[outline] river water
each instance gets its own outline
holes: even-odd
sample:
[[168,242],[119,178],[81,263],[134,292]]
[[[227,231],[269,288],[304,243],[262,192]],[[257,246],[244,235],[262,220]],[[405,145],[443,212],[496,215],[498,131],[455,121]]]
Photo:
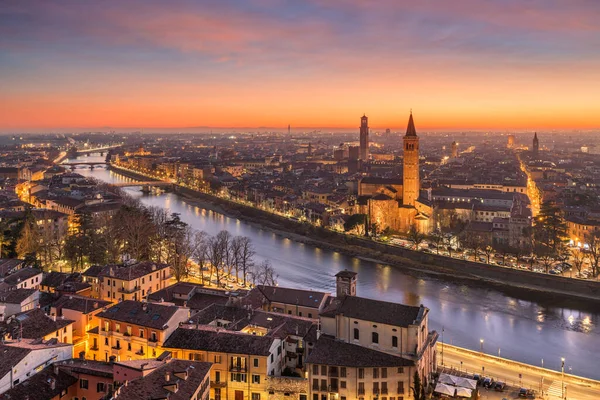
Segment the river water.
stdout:
[[[174,193],[142,194],[139,187],[132,187],[125,190],[146,205],[163,207],[181,215],[181,219],[193,227],[213,235],[224,229],[235,235],[243,235],[252,238],[257,260],[270,259],[279,276],[279,285],[330,292],[335,292],[335,273],[347,268],[358,273],[358,295],[371,298],[414,305],[422,304],[430,309],[430,328],[442,333],[444,342],[480,351],[482,338],[484,352],[539,366],[560,370],[561,357],[566,357],[565,371],[600,380],[600,364],[597,353],[600,347],[600,308],[581,302],[570,302],[569,308],[551,298],[531,301],[531,296],[526,300],[474,283],[451,282],[400,270],[396,268],[367,261],[295,242],[229,217],[188,204]],[[110,183],[133,181],[103,168],[78,168],[76,172]],[[82,161],[102,160],[99,155],[78,157]]]

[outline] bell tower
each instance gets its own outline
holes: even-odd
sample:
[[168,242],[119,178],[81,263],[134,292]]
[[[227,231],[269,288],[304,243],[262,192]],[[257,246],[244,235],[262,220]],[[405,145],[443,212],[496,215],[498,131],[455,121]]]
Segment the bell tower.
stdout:
[[410,206],[414,206],[419,196],[420,187],[419,166],[419,138],[417,135],[411,110],[406,133],[403,139],[403,150],[404,154],[403,161],[403,205]]
[[369,135],[368,118],[365,114],[361,117],[360,134],[360,151],[359,158],[363,161],[367,161],[369,153]]

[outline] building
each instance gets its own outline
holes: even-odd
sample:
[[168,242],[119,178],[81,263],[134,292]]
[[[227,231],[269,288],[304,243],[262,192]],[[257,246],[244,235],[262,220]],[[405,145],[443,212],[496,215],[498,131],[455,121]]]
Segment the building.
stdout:
[[509,149],[513,149],[515,146],[515,136],[511,134],[512,135],[508,135],[507,142],[507,148]]
[[174,358],[198,361],[204,361],[213,363],[211,371],[211,399],[234,400],[256,400],[270,398],[267,389],[267,378],[281,375],[283,358],[282,351],[283,343],[281,339],[271,336],[262,336],[203,326],[198,327],[190,326],[177,329],[166,342],[164,347],[172,353]]
[[338,340],[332,335],[321,335],[307,360],[307,371],[309,383],[309,398],[313,400],[331,399],[331,398],[343,400],[360,399],[358,400],[392,398],[402,399],[412,397],[410,389],[415,369],[414,361],[398,356]]
[[539,140],[537,136],[537,131],[534,135],[532,146],[532,150],[535,157],[536,156],[539,154]]
[[0,323],[0,339],[9,340],[29,339],[48,340],[54,339],[61,343],[73,344],[73,325],[75,321],[63,318],[51,317],[45,314],[43,310],[39,308],[35,309],[11,316]]
[[43,275],[42,271],[36,268],[31,267],[27,267],[16,270],[10,274],[0,278],[0,291],[4,291],[10,289],[39,289]]
[[429,200],[420,197],[419,139],[417,135],[412,113],[409,118],[406,134],[403,138],[403,150],[404,154],[403,167],[402,191],[400,196],[396,187],[382,184],[372,196],[366,200],[366,207],[361,208],[362,213],[367,214],[370,230],[383,231],[389,229],[402,232],[408,232],[414,225],[420,232],[427,232],[431,231],[430,220],[433,210]]
[[452,142],[451,151],[451,158],[456,159],[454,158],[458,158],[459,153],[458,152],[458,143],[455,141]]
[[251,303],[254,308],[262,308],[263,310],[310,318],[318,318],[318,314],[325,306],[328,302],[330,295],[329,293],[273,286],[257,285],[248,295],[246,301]]
[[92,266],[83,273],[83,279],[92,285],[92,297],[98,298],[109,301],[126,300],[140,300],[145,299],[148,294],[165,288],[170,285],[171,275],[171,271],[168,265],[147,261],[131,264],[109,265],[103,267],[97,266]]
[[360,149],[359,158],[363,161],[367,161],[369,156],[369,135],[368,118],[364,114],[361,118],[360,133]]
[[99,326],[99,319],[96,315],[111,303],[110,302],[81,296],[71,295],[63,295],[52,304],[50,311],[51,317],[62,318],[74,321],[72,330],[74,349],[74,354],[77,355],[81,352],[89,352],[89,343],[86,339],[89,331]]
[[66,398],[71,399],[101,400],[112,394],[114,387],[114,364],[78,358],[58,362],[53,365],[54,371],[59,373],[64,372],[76,379],[75,383],[68,388]]
[[170,305],[124,300],[97,314],[99,321],[98,326],[88,331],[89,337],[88,341],[89,351],[85,358],[108,361],[113,357],[116,361],[155,358],[162,352],[162,345],[181,322],[189,318],[189,309]]
[[164,360],[157,360],[150,362],[133,361],[116,363],[114,368],[116,381],[118,388],[115,393],[113,399],[118,400],[157,399],[182,400],[209,400],[211,363],[185,360],[176,360],[168,358]]
[[[42,341],[27,339],[19,341],[8,342],[0,344],[0,395],[0,399],[25,399],[26,397],[22,391],[26,388],[36,390],[36,398],[53,399],[54,395],[47,394],[46,390],[50,390],[51,386],[50,376],[53,372],[52,363],[72,358],[72,345],[57,342],[56,340]],[[27,385],[20,384],[27,380]]]
[[35,289],[15,289],[11,290],[0,292],[0,322],[12,315],[24,312],[38,307],[39,305],[40,292]]

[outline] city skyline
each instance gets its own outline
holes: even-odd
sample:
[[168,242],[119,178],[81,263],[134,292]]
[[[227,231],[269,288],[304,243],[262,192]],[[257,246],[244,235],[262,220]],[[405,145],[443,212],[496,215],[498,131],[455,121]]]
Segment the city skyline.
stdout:
[[52,4],[44,2],[5,4],[0,10],[0,64],[4,83],[0,99],[0,132],[84,129],[130,129],[181,130],[205,127],[242,129],[252,127],[294,127],[348,129],[358,130],[357,116],[367,113],[374,129],[402,129],[407,111],[413,107],[422,130],[587,130],[600,127],[600,110],[594,95],[600,88],[599,28],[592,21],[600,6],[583,0],[562,5],[558,2],[472,2],[414,4],[405,2],[333,2],[311,1],[300,4],[264,0],[258,2],[170,3],[168,7],[157,2],[101,3],[84,2]]

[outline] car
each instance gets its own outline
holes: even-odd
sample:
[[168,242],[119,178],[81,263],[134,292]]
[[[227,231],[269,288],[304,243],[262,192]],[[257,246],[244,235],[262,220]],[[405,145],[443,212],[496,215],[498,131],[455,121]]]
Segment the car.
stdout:
[[556,269],[553,269],[549,271],[550,274],[557,275],[561,273],[562,272]]
[[494,388],[495,391],[503,391],[506,385],[504,382],[501,382],[499,381],[495,383]]
[[491,378],[487,377],[483,379],[482,386],[485,388],[490,389],[492,388],[494,384],[494,380]]
[[533,390],[524,388],[520,388],[518,393],[518,397],[523,398],[535,398],[535,393]]
[[477,383],[477,385],[480,385],[482,382],[483,378],[482,376],[478,374],[474,374],[473,377],[473,381],[474,379]]

